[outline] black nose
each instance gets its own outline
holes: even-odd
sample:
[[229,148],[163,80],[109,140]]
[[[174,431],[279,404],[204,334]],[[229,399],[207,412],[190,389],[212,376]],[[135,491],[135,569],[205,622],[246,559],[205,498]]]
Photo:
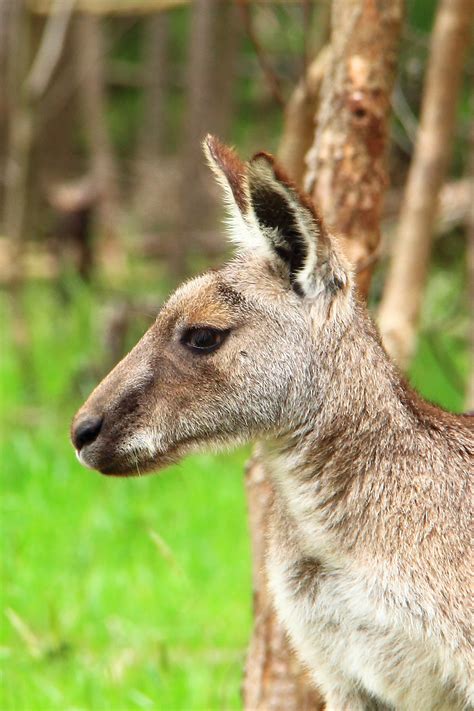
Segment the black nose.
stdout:
[[79,450],[84,446],[93,442],[98,436],[102,426],[103,421],[103,417],[97,417],[87,417],[79,421],[74,427],[72,434],[72,440],[76,449]]

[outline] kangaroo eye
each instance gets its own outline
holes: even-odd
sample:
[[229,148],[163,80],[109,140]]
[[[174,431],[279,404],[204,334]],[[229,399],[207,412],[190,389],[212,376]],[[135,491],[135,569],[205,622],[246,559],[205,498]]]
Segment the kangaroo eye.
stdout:
[[207,353],[216,350],[224,341],[228,333],[228,331],[209,328],[191,328],[186,331],[182,337],[182,341],[185,346],[197,353]]

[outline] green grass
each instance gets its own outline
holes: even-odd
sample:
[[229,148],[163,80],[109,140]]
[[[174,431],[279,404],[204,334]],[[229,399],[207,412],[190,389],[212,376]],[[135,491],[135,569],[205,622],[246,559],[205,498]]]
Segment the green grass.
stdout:
[[[69,422],[75,410],[101,374],[90,365],[103,362],[100,309],[104,294],[72,284],[70,302],[61,301],[50,286],[31,285],[24,297],[28,346],[19,357],[10,337],[15,322],[6,296],[1,302],[0,322],[4,325],[1,363],[2,505],[1,662],[0,708],[5,711],[70,711],[239,709],[239,691],[242,667],[251,623],[250,564],[242,474],[246,451],[226,456],[197,456],[159,475],[129,480],[107,479],[78,465],[68,440]],[[462,286],[460,278],[432,275],[419,350],[411,374],[423,393],[453,409],[462,408],[462,389],[456,388],[433,353],[426,333],[434,321],[443,324],[436,337],[462,381],[467,371],[464,312],[455,305]],[[457,317],[450,316],[454,303]]]
[[411,365],[409,374],[411,383],[425,398],[454,412],[462,412],[465,405],[465,393],[469,370],[469,358],[467,346],[468,320],[468,300],[465,287],[465,266],[464,259],[451,260],[449,272],[445,265],[432,267],[424,298],[420,329],[415,357]]
[[[161,475],[129,480],[106,479],[79,466],[68,440],[69,422],[90,383],[85,371],[88,360],[97,359],[98,341],[93,327],[94,299],[87,291],[76,289],[72,305],[62,306],[49,288],[30,288],[25,303],[30,343],[21,360],[8,342],[2,343],[2,511],[1,665],[2,673],[0,708],[27,711],[90,709],[238,709],[241,672],[250,626],[250,567],[242,477],[245,453],[191,458]],[[2,324],[12,319],[7,303],[3,302]]]

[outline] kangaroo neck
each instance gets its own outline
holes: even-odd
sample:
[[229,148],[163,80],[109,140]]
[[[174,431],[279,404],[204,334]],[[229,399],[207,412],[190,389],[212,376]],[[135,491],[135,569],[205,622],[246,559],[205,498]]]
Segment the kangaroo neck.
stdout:
[[[377,501],[381,493],[399,485],[394,453],[405,432],[413,431],[414,419],[400,398],[401,379],[382,348],[373,324],[363,311],[359,311],[354,321],[345,330],[337,342],[324,343],[321,338],[316,356],[320,360],[317,365],[319,397],[313,409],[308,408],[304,420],[292,431],[265,446],[266,455],[280,501],[295,526],[301,529],[302,540],[328,543],[329,539],[339,540],[336,547],[348,550],[356,544],[364,530],[378,525]],[[325,531],[332,532],[325,540]]]

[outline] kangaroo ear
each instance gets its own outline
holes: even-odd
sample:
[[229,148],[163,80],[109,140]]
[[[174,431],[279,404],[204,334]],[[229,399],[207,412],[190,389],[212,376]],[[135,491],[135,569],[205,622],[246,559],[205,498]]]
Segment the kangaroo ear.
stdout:
[[287,265],[291,284],[296,292],[302,296],[313,297],[323,292],[328,292],[333,295],[347,286],[349,278],[348,269],[333,239],[328,233],[321,218],[308,198],[300,193],[296,187],[275,163],[273,157],[265,153],[258,153],[250,162],[248,172],[249,196],[250,204],[260,231],[275,255]]
[[207,136],[204,142],[204,149],[211,167],[224,190],[231,220],[231,238],[243,248],[263,252],[269,259],[285,266],[293,289],[302,296],[313,297],[322,292],[334,294],[347,286],[349,278],[348,269],[333,240],[328,234],[321,219],[313,207],[309,199],[302,195],[276,164],[269,154],[259,153],[248,163],[244,163],[231,148],[226,146],[213,136]]

